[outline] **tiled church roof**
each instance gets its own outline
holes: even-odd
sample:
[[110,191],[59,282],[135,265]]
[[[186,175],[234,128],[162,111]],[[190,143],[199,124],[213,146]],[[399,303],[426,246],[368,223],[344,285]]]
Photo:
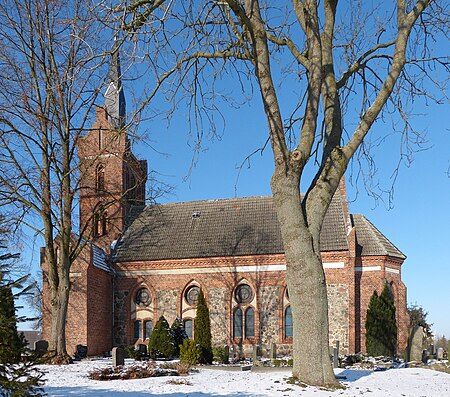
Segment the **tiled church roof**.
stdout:
[[360,214],[354,214],[356,215],[351,215],[353,224],[356,228],[357,242],[357,256],[375,256],[379,255],[382,256],[386,255],[404,259],[407,257],[390,241],[366,218]]
[[[133,209],[129,226],[116,246],[113,259],[116,262],[211,257],[220,256],[236,256],[258,254],[275,254],[284,252],[280,231],[272,197],[249,197],[243,198],[187,202],[153,205]],[[331,203],[323,224],[321,235],[321,251],[340,251],[348,249],[340,195],[336,194]]]

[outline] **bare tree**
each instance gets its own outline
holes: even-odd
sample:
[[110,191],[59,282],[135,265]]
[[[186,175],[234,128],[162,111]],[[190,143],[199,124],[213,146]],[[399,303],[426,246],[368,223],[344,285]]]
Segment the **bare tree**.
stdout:
[[[211,125],[214,111],[220,111],[220,102],[226,90],[222,82],[229,73],[241,87],[245,98],[255,85],[261,95],[275,167],[271,184],[284,244],[287,267],[287,279],[294,323],[294,376],[311,385],[331,385],[336,383],[330,361],[328,342],[327,290],[320,252],[320,234],[325,214],[351,159],[368,153],[364,143],[376,119],[395,113],[400,116],[402,141],[407,149],[414,134],[408,115],[409,104],[419,97],[432,97],[432,91],[425,91],[425,82],[436,68],[443,67],[448,74],[448,58],[432,55],[432,44],[448,36],[448,6],[443,2],[428,0],[409,1],[398,0],[390,5],[357,1],[344,2],[338,8],[338,0],[298,0],[282,4],[260,0],[228,0],[172,2],[141,0],[115,9],[123,20],[123,28],[135,37],[139,32],[149,43],[149,74],[154,71],[156,84],[155,92],[163,86],[166,97],[178,106],[181,96],[185,97],[193,115],[191,121],[200,144],[204,125]],[[300,197],[300,182],[309,177],[311,168],[313,172],[304,198]],[[226,96],[228,100],[236,99],[239,94],[235,92]],[[439,90],[434,99],[448,99]]]
[[[92,3],[79,0],[71,2],[47,0],[5,0],[0,6],[0,205],[11,222],[27,228],[36,235],[45,246],[45,262],[48,268],[44,275],[50,290],[51,334],[49,342],[50,360],[56,363],[66,363],[72,361],[66,350],[65,328],[70,288],[70,267],[92,234],[95,212],[81,224],[75,218],[80,190],[90,187],[80,185],[84,173],[92,172],[96,158],[80,167],[77,150],[79,141],[91,126],[99,94],[106,89],[108,82],[108,69],[111,58],[117,55],[118,42],[112,47],[113,32],[107,30],[97,19],[99,10]],[[128,126],[121,120],[115,126],[117,141]],[[102,210],[107,209],[110,202],[122,199],[116,195],[109,203],[104,203]],[[103,152],[108,152],[108,144],[115,145],[114,141],[104,145]]]

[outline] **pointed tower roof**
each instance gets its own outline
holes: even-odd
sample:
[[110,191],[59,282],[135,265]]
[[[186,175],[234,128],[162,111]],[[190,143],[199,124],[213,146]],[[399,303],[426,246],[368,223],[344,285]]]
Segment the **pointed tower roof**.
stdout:
[[121,128],[124,126],[126,118],[126,104],[122,84],[122,78],[120,65],[119,46],[119,42],[115,39],[111,52],[111,61],[108,76],[106,81],[108,86],[104,96],[105,100],[105,107],[109,118],[113,127],[116,128]]

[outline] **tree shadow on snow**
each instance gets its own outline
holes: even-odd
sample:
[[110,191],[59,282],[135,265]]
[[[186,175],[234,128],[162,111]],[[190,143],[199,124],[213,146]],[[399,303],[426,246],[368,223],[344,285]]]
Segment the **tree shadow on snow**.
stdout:
[[210,396],[219,397],[258,397],[258,394],[251,393],[251,394],[241,392],[229,394],[220,394],[194,391],[190,391],[186,388],[185,391],[166,393],[155,393],[150,390],[148,391],[125,391],[105,389],[92,389],[76,386],[72,387],[44,387],[48,397],[65,397],[69,396],[94,397],[154,397],[158,396],[159,397],[212,397]]
[[373,371],[354,370],[350,369],[347,369],[337,374],[336,375],[339,381],[344,382],[354,382],[364,377],[372,375]]

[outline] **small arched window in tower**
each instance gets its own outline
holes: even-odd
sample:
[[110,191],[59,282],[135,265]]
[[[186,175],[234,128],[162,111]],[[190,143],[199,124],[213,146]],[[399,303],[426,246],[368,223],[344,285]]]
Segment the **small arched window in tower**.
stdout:
[[96,190],[99,192],[103,192],[105,189],[105,168],[103,164],[99,164],[96,169]]
[[101,235],[105,235],[108,231],[108,215],[106,211],[103,211],[101,215]]
[[100,128],[98,132],[98,148],[99,150],[103,149],[104,145],[104,141],[103,143],[104,138],[103,134],[103,130]]
[[96,237],[101,235],[101,218],[99,213],[95,213],[94,215],[93,230],[93,235]]

